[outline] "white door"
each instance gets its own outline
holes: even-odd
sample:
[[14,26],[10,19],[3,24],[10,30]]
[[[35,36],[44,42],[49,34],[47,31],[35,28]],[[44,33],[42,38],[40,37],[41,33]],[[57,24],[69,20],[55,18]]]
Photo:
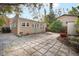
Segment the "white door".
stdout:
[[67,34],[70,35],[75,35],[76,33],[75,23],[73,22],[68,22],[67,25]]

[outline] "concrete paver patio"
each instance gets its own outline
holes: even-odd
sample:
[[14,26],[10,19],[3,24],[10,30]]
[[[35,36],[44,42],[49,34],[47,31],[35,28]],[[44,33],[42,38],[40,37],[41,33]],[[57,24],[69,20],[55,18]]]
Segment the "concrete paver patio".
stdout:
[[47,32],[45,33],[35,34],[26,36],[18,37],[11,33],[9,34],[0,34],[0,55],[5,56],[77,56],[79,55],[70,49],[70,48],[63,44],[58,41],[57,39],[59,36],[59,34]]

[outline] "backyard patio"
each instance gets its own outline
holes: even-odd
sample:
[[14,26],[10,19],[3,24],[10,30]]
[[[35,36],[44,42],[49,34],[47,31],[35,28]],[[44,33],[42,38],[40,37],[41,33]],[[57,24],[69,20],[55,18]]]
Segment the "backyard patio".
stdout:
[[7,34],[0,34],[0,55],[6,56],[10,55],[8,56],[77,56],[79,55],[75,52],[69,47],[65,45],[58,40],[57,39],[59,36],[60,35],[56,33],[46,32],[47,33],[42,33],[30,35],[26,36],[18,37],[15,35],[11,33]]

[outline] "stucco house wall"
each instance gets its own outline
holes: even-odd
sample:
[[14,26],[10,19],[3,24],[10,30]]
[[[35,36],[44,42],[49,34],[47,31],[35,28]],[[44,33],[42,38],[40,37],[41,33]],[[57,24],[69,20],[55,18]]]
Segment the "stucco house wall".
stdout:
[[[31,25],[30,27],[31,23],[31,22],[25,20],[21,20],[20,18],[18,27],[19,29],[18,28],[19,33],[24,35],[27,34],[31,34],[32,30],[31,29]],[[25,25],[26,26],[22,26],[23,22]],[[27,22],[29,25],[27,27]]]
[[77,16],[69,15],[63,15],[59,17],[58,16],[58,20],[60,20],[62,22],[63,26],[67,26],[67,23],[70,22],[75,22],[77,18]]
[[[46,30],[46,24],[42,22],[39,22],[27,19],[21,18],[19,18],[18,25],[18,26],[15,27],[17,28],[13,28],[12,31],[12,32],[17,33],[18,33],[18,36],[20,34],[25,35],[35,33],[45,32]],[[16,24],[17,25],[16,22],[15,20],[14,25]]]

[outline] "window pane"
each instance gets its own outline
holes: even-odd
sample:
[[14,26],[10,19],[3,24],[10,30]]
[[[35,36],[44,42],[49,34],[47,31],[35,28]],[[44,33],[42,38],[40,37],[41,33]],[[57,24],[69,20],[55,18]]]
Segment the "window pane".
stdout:
[[27,26],[29,26],[29,23],[27,23]]
[[22,23],[22,26],[25,26],[25,23]]

